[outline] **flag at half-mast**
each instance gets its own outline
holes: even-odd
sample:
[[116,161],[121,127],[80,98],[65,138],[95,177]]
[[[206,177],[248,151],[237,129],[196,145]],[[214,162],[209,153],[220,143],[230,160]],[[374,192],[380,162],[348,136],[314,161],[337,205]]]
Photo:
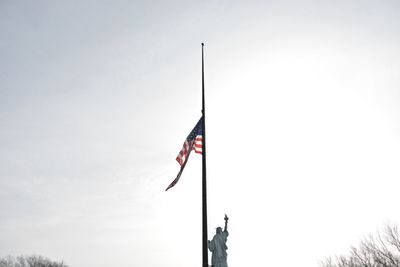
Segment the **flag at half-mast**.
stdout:
[[176,159],[181,166],[181,168],[177,176],[171,184],[167,187],[166,191],[174,186],[179,180],[185,166],[188,160],[190,154],[193,149],[196,153],[202,154],[203,140],[203,118],[202,116],[194,128],[190,133],[186,139],[181,150],[178,155]]

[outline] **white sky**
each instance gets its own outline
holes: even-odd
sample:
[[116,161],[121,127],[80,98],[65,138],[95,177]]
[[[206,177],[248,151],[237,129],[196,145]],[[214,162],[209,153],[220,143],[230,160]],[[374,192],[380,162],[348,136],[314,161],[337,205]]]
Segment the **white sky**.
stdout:
[[180,169],[175,159],[185,138],[201,115],[201,42],[205,42],[206,69],[209,238],[213,236],[215,227],[222,225],[224,212],[230,216],[228,247],[229,267],[260,265],[314,267],[326,256],[344,253],[362,237],[375,231],[387,222],[400,223],[398,209],[400,168],[400,2],[394,1],[60,1],[0,1],[0,256],[38,253],[76,267],[144,266],[149,267],[177,266],[201,266],[201,156],[192,155],[179,183],[168,192],[163,191]]

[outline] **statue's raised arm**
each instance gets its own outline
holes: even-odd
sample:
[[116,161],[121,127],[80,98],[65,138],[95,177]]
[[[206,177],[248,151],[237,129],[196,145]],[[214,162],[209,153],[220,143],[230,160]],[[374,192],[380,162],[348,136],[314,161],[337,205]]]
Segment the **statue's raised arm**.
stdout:
[[224,232],[227,232],[228,225],[228,221],[229,219],[227,215],[225,213],[224,221],[225,219],[225,223]]

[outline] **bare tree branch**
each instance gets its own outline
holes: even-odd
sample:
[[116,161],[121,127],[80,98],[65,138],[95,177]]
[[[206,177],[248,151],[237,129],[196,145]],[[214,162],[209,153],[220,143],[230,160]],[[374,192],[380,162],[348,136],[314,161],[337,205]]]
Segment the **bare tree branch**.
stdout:
[[0,258],[0,267],[69,267],[63,262],[64,261],[60,262],[53,261],[49,259],[39,255],[33,255],[29,256],[21,256],[14,258],[16,257],[9,256],[2,258]]
[[329,257],[319,263],[321,267],[400,267],[400,235],[397,226],[390,225],[386,225],[383,231],[379,232],[374,236],[370,235],[359,243],[358,247],[351,247],[348,255],[337,256],[333,261],[331,257]]

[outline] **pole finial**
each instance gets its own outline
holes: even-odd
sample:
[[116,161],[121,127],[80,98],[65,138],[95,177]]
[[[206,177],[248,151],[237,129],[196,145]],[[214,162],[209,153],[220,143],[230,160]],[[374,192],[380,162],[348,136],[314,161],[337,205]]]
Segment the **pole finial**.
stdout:
[[204,43],[201,43],[202,46],[204,46]]

